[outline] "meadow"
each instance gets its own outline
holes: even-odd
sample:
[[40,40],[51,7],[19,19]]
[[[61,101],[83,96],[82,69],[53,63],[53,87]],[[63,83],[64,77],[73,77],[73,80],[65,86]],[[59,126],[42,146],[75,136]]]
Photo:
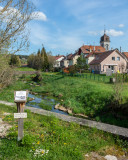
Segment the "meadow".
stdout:
[[[99,81],[92,79],[87,79],[86,76],[84,78],[83,76],[79,77],[66,76],[56,73],[41,73],[42,80],[35,84],[39,84],[40,85],[35,85],[33,81],[33,77],[36,75],[26,76],[24,75],[20,77],[16,77],[15,83],[14,83],[1,91],[0,94],[0,99],[3,100],[13,102],[14,100],[14,90],[28,90],[31,92],[37,93],[41,95],[46,95],[50,97],[55,97],[60,103],[62,105],[72,110],[74,114],[78,114],[80,113],[88,116],[88,119],[90,119],[103,122],[112,124],[124,127],[128,127],[127,118],[127,112],[122,111],[121,109],[115,110],[115,108],[113,109],[114,96],[112,95],[116,94],[113,88],[113,84],[111,84],[107,82]],[[122,98],[123,96],[122,103],[123,106],[127,106],[128,100],[128,84],[126,83],[123,85]],[[45,108],[46,110],[46,105]]]
[[[29,110],[25,110],[28,116],[27,119],[24,119],[24,137],[21,141],[17,142],[17,137],[18,123],[17,119],[14,119],[13,113],[17,112],[16,111],[16,107],[10,107],[0,104],[0,118],[3,118],[4,123],[8,123],[12,125],[12,127],[4,138],[0,139],[0,159],[12,160],[19,160],[23,159],[26,160],[31,159],[42,160],[40,159],[49,160],[79,160],[86,160],[85,154],[92,152],[95,152],[100,155],[104,156],[108,154],[114,155],[118,157],[122,156],[126,154],[128,150],[127,149],[128,146],[127,141],[122,140],[118,137],[98,130],[94,128],[83,127],[77,124],[73,123],[64,122],[52,116],[49,117],[31,113]],[[2,115],[6,112],[11,114],[9,115]]]

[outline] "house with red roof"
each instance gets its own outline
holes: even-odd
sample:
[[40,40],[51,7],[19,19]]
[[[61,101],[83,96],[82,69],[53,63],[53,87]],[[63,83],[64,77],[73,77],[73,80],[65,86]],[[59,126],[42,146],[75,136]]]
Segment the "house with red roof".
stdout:
[[87,64],[91,62],[95,57],[95,55],[101,52],[104,52],[105,50],[106,49],[101,46],[94,46],[88,45],[84,45],[80,47],[75,53],[76,54],[73,54],[70,58],[69,62],[69,66],[77,64],[77,60],[80,56],[84,56],[86,58]]
[[90,67],[90,69],[94,71],[94,72],[101,73],[106,73],[107,69],[110,68],[114,73],[118,72],[122,73],[126,72],[127,66],[127,60],[125,56],[117,50],[115,49],[116,50],[112,50],[106,51],[96,55],[95,59],[89,63]]
[[66,57],[64,55],[60,55],[58,56],[54,56],[55,59],[55,63],[53,67],[58,68],[60,68],[61,67],[60,62]]
[[60,64],[61,68],[65,68],[69,67],[69,63],[71,59],[72,55],[73,56],[72,52],[71,54],[68,54],[68,55],[64,57],[65,58],[61,60]]

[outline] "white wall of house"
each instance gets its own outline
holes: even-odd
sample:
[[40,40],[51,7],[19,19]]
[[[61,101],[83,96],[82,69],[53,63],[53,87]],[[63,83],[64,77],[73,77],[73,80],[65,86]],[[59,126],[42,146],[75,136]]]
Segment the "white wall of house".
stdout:
[[95,59],[95,55],[94,54],[90,56],[89,55],[87,62],[89,63],[87,63],[88,65],[91,61]]
[[64,57],[61,57],[55,61],[54,67],[58,67],[56,68],[62,67],[60,65],[60,61],[64,59]]

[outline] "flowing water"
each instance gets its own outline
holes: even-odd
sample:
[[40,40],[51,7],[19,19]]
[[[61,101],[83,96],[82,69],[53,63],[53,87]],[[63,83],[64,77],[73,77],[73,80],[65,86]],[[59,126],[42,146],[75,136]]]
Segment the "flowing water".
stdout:
[[57,109],[54,109],[55,105],[59,103],[60,102],[56,102],[58,101],[52,98],[50,98],[46,96],[36,95],[38,96],[29,93],[28,96],[29,98],[33,98],[33,100],[26,103],[27,106],[30,106],[36,108],[42,109],[40,106],[41,101],[43,100],[43,104],[46,105],[44,104],[51,106],[52,107],[51,111],[54,112],[67,115],[69,114],[66,112],[61,111]]

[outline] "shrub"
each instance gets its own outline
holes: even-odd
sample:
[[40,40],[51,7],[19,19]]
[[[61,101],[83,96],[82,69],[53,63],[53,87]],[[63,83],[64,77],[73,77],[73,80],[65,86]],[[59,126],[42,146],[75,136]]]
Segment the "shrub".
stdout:
[[42,81],[42,77],[40,72],[37,72],[35,78],[34,76],[32,80],[36,82],[41,82]]

